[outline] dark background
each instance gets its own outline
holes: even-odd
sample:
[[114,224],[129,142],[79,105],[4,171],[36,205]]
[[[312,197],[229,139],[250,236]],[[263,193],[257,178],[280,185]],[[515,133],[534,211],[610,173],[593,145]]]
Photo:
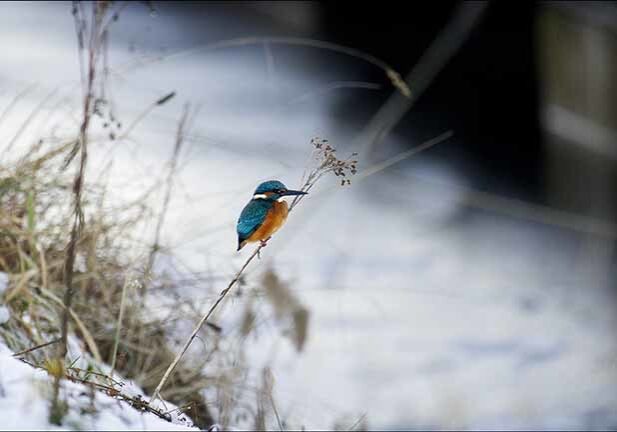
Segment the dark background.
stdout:
[[[494,2],[488,6],[483,18],[459,51],[436,78],[395,130],[403,136],[414,136],[419,124],[427,135],[423,139],[436,135],[449,128],[455,132],[457,139],[455,143],[447,142],[431,150],[432,156],[453,157],[470,166],[474,173],[472,180],[477,188],[501,194],[533,200],[542,199],[541,173],[543,164],[538,117],[538,89],[534,59],[534,2]],[[459,2],[431,3],[399,2],[378,8],[372,3],[360,3],[352,8],[343,3],[323,3],[326,38],[347,46],[361,48],[384,60],[404,75],[409,71],[448,21]],[[374,97],[365,107],[367,120],[386,98]],[[380,70],[365,71],[369,76],[369,81],[384,80]],[[337,108],[341,112],[346,109],[343,104]]]
[[[542,174],[543,156],[538,117],[538,91],[534,44],[534,22],[535,2],[494,2],[489,4],[482,18],[460,50],[438,75],[393,132],[408,138],[410,147],[450,129],[454,131],[457,141],[445,142],[431,150],[431,156],[461,167],[465,172],[473,172],[472,185],[478,189],[532,201],[543,201]],[[332,42],[361,50],[383,60],[405,76],[448,22],[459,3],[454,1],[435,2],[389,2],[385,5],[367,2],[328,2],[308,2],[309,7],[316,16],[312,25],[304,23],[301,11],[308,6],[300,2],[152,2],[153,6],[178,15],[183,23],[193,22],[185,27],[196,43],[251,36],[281,36],[304,37]],[[337,106],[332,106],[332,117],[338,121],[361,124],[369,120],[392,92],[392,87],[381,70],[365,62],[342,55],[338,56],[300,47],[288,47],[311,59],[303,67],[320,73],[335,68],[337,76],[352,80],[382,83],[384,90],[377,92],[346,91]],[[227,17],[233,25],[216,28],[202,26],[200,18],[210,15]]]

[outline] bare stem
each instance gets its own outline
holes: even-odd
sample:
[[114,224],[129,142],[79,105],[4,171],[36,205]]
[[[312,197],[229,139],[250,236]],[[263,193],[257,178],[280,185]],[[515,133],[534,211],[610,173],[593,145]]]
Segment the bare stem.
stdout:
[[113,372],[115,368],[117,357],[118,345],[119,347],[120,334],[123,320],[125,307],[126,292],[127,288],[130,283],[131,279],[131,274],[130,272],[126,275],[122,290],[120,308],[118,319],[117,321],[115,337],[113,350],[110,375],[113,376]]
[[[67,353],[68,323],[74,293],[73,278],[73,271],[76,254],[76,249],[83,223],[82,193],[88,154],[88,133],[94,96],[94,89],[100,45],[99,28],[105,6],[101,3],[93,3],[92,8],[92,20],[90,24],[90,37],[87,54],[88,58],[88,68],[86,86],[84,90],[84,95],[82,113],[82,118],[77,145],[80,152],[80,160],[79,167],[73,182],[73,219],[70,237],[66,252],[64,266],[64,277],[65,291],[63,299],[64,308],[61,319],[61,335],[57,358],[59,365],[63,365]],[[53,391],[53,396],[50,414],[50,420],[59,425],[63,416],[63,410],[59,400],[60,380],[64,374],[60,373],[55,376]],[[81,4],[75,3],[74,15],[78,32],[80,58],[84,47],[83,42],[83,36],[85,32],[85,20],[79,18],[78,14],[82,9]]]
[[235,275],[226,288],[222,290],[217,299],[210,308],[207,313],[203,316],[194,329],[190,336],[186,341],[182,349],[175,358],[166,371],[154,392],[150,402],[160,399],[160,392],[181,359],[193,341],[204,324],[231,290],[231,289],[239,280],[244,271],[250,263],[259,253],[264,246],[260,244],[248,258],[240,269]]
[[54,340],[26,349],[12,355],[13,357],[17,357],[34,351],[48,346],[56,343],[60,342],[60,339],[54,339]]
[[281,45],[302,46],[331,51],[354,57],[369,63],[382,70],[395,88],[406,98],[411,97],[411,91],[408,85],[397,71],[384,61],[372,55],[357,49],[340,45],[330,42],[306,38],[290,37],[241,37],[243,38],[230,39],[207,44],[167,55],[162,57],[158,56],[149,61],[139,60],[139,62],[127,65],[116,72],[121,74],[128,72],[146,64],[190,54],[197,52],[205,52],[224,48],[245,46],[250,45]]
[[154,265],[155,259],[160,247],[160,240],[162,229],[167,211],[169,206],[173,185],[173,181],[176,171],[179,155],[184,141],[186,125],[189,113],[189,105],[185,105],[183,112],[178,125],[175,144],[170,162],[169,172],[166,181],[166,189],[161,211],[160,211],[155,232],[155,238],[149,256],[144,276],[144,282],[141,286],[141,292],[142,298],[145,294],[147,289],[147,283],[150,277],[150,274]]

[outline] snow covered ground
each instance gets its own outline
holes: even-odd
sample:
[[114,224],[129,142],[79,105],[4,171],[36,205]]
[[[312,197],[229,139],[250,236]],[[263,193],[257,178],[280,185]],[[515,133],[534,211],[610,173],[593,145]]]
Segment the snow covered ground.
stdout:
[[[348,428],[362,418],[373,428],[501,428],[512,429],[613,428],[617,425],[617,342],[613,336],[617,318],[613,294],[614,270],[605,269],[604,280],[579,273],[581,241],[578,233],[466,207],[466,173],[452,170],[425,154],[418,157],[411,170],[397,167],[333,192],[321,187],[304,202],[264,251],[263,259],[249,269],[246,280],[256,283],[262,270],[272,264],[310,311],[309,337],[304,351],[298,355],[271,318],[248,343],[247,361],[257,370],[269,365],[275,378],[274,395],[281,417],[291,426],[330,428],[336,423]],[[185,265],[198,272],[214,269],[222,282],[234,273],[250,250],[235,254],[235,219],[259,181],[275,177],[294,187],[298,182],[312,136],[324,136],[344,148],[360,125],[334,122],[327,109],[339,94],[318,91],[337,77],[334,70],[315,77],[306,73],[288,51],[273,51],[276,69],[269,69],[260,47],[242,47],[202,55],[180,56],[115,76],[111,87],[120,116],[127,125],[150,103],[173,90],[177,98],[154,111],[134,132],[139,141],[120,147],[108,142],[93,150],[91,178],[102,166],[107,151],[113,148],[112,191],[122,198],[146,188],[151,172],[160,173],[170,153],[182,103],[187,99],[200,106],[167,221],[163,242],[173,245]],[[41,127],[68,113],[60,101],[74,102],[77,77],[73,24],[69,9],[49,4],[5,4],[0,5],[0,40],[5,41],[0,106],[6,106],[19,91],[37,83],[0,127],[0,136],[4,143],[33,107],[59,85],[37,120]],[[0,412],[9,417],[9,428],[48,428],[41,420],[45,400],[37,396],[44,374],[18,362],[0,345]],[[158,44],[171,44],[176,49],[192,46],[189,37],[160,11],[155,30],[144,35],[153,18],[131,7],[118,23],[110,55],[112,65],[130,63],[138,55],[128,49],[130,40],[156,54]],[[100,396],[102,405],[108,406],[99,419],[75,419],[87,428],[167,429],[171,427]],[[231,301],[216,318],[229,334],[245,306],[239,301]],[[219,288],[182,291],[182,295],[205,309]],[[407,138],[394,136],[389,143],[393,149]]]
[[[71,401],[64,425],[59,428],[49,424],[49,403],[53,380],[44,370],[35,369],[13,357],[11,352],[4,344],[0,342],[0,410],[2,417],[1,430],[167,430],[196,430],[195,428],[167,422],[150,413],[141,413],[128,405],[99,392],[91,392],[87,386],[64,381],[62,395]],[[138,389],[123,389],[129,393]],[[91,412],[92,407],[97,408]]]

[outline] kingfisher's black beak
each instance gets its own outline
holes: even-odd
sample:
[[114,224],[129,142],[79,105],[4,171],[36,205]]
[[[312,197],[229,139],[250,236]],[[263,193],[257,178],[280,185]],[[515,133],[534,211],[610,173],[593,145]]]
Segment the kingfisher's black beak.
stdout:
[[288,196],[303,195],[307,194],[307,192],[291,190],[287,190],[281,195],[284,196]]

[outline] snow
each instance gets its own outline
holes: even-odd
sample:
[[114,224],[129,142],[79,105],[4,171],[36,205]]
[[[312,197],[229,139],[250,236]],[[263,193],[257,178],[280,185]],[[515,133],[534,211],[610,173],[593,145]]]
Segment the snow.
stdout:
[[5,292],[8,286],[9,280],[9,278],[7,274],[3,272],[0,272],[0,296]]
[[0,305],[0,325],[5,323],[9,320],[10,316],[8,309],[4,305]]
[[[12,353],[5,345],[0,343],[0,413],[2,413],[2,422],[0,429],[7,430],[153,430],[164,430],[179,431],[196,429],[163,420],[152,414],[139,412],[125,403],[99,392],[92,393],[95,400],[91,401],[89,389],[84,385],[64,381],[62,394],[70,400],[68,413],[61,428],[49,423],[49,396],[51,391],[52,379],[45,371],[34,368],[12,357]],[[91,406],[95,406],[95,412],[91,414],[87,413]]]

